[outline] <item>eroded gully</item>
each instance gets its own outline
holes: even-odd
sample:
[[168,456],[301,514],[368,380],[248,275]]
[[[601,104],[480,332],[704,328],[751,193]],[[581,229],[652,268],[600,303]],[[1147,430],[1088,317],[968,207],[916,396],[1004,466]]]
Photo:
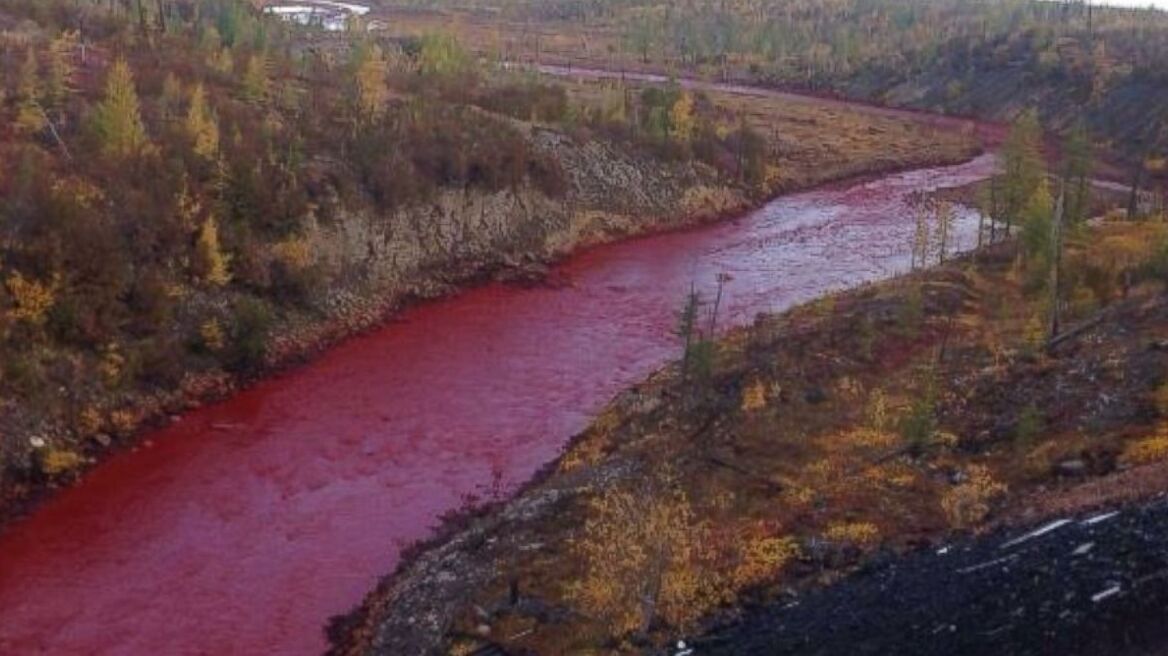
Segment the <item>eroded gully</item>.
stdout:
[[[196,411],[150,436],[151,447],[115,456],[0,536],[0,654],[314,654],[325,648],[322,626],[329,616],[349,610],[396,562],[402,545],[426,536],[442,513],[459,506],[466,495],[518,485],[551,459],[611,396],[677,355],[673,316],[692,281],[708,292],[720,272],[732,277],[725,290],[723,325],[744,324],[760,312],[779,310],[837,288],[886,277],[907,268],[913,227],[907,194],[984,179],[994,167],[989,156],[958,166],[921,170],[785,196],[735,221],[598,248],[569,259],[557,269],[572,285],[556,289],[491,285],[409,310],[381,330],[346,342],[303,368],[258,385],[225,402]],[[958,240],[969,246],[976,221],[968,211],[959,215]]]

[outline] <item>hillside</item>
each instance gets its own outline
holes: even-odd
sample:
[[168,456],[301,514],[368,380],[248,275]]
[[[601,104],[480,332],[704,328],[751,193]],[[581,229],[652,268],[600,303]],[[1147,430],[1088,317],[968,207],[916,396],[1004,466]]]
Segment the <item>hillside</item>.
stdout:
[[[784,599],[755,610],[693,642],[693,648],[703,654],[763,655],[788,654],[917,654],[958,653],[969,656],[1043,653],[1135,656],[1162,653],[1166,639],[1161,612],[1166,599],[1163,549],[1166,505],[1162,497],[1118,511],[1082,512],[1042,523],[1013,528],[935,548],[922,548],[905,558],[883,558],[835,585],[806,595],[795,606]],[[1144,475],[1163,475],[1163,468]]]
[[964,2],[960,0],[798,1],[778,3],[701,1],[678,4],[642,0],[585,3],[477,0],[383,0],[379,3],[391,32],[409,33],[451,23],[473,47],[509,60],[609,70],[643,70],[843,96],[872,102],[1009,121],[1028,108],[1039,108],[1043,125],[1063,133],[1083,121],[1100,145],[1107,149],[1128,184],[1146,160],[1152,160],[1151,170],[1142,172],[1164,183],[1161,161],[1168,149],[1168,82],[1161,62],[1168,60],[1168,14],[1162,11],[1094,7],[1084,2]]
[[[782,608],[868,564],[895,563],[898,554],[999,527],[1024,526],[1161,494],[1165,460],[1168,299],[1164,290],[1165,224],[1106,223],[1080,229],[1067,249],[1066,270],[1072,272],[1066,330],[1049,339],[1038,262],[1013,242],[999,243],[964,259],[886,283],[839,294],[757,322],[689,355],[688,372],[674,364],[619,396],[552,466],[514,498],[454,520],[371,594],[358,612],[333,624],[337,654],[468,653],[491,644],[506,653],[639,653],[697,633],[758,603]],[[761,614],[703,644],[732,652],[796,643]],[[849,611],[859,624],[880,608],[859,605]],[[1127,616],[1120,614],[1092,630],[1120,630]],[[979,618],[969,611],[978,630],[992,630],[993,615]]]

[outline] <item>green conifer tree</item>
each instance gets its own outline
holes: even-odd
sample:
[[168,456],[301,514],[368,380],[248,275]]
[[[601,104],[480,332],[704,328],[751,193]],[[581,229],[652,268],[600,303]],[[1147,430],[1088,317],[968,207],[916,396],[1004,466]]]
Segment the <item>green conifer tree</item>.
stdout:
[[114,64],[107,79],[104,97],[97,107],[93,116],[93,126],[99,140],[102,152],[108,156],[122,158],[139,154],[149,147],[150,142],[141,118],[140,103],[134,84],[133,75],[129,65],[124,59],[119,59]]

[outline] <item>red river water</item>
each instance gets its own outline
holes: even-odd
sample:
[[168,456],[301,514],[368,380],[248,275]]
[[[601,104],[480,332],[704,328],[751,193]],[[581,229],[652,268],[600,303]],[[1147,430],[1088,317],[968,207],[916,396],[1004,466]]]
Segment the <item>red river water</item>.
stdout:
[[[115,456],[0,536],[0,654],[316,654],[326,647],[321,628],[328,617],[353,608],[381,575],[393,569],[403,545],[428,535],[438,516],[490,488],[506,490],[530,477],[617,392],[678,355],[673,317],[692,281],[709,292],[720,272],[733,276],[725,288],[724,325],[744,324],[760,312],[779,310],[837,288],[879,279],[907,269],[913,223],[905,198],[911,192],[965,184],[988,176],[994,164],[988,155],[963,165],[910,172],[783,197],[735,221],[598,248],[573,257],[557,268],[570,287],[527,289],[494,284],[408,310],[389,326],[343,343],[309,365],[197,411],[150,436],[152,446]],[[956,233],[969,246],[976,220],[962,210]]]

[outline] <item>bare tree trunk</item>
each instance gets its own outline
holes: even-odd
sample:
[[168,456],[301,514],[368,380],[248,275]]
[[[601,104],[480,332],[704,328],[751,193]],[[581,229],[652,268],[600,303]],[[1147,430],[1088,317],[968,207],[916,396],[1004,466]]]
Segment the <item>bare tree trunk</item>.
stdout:
[[723,294],[725,283],[730,279],[728,275],[720,272],[717,276],[717,291],[715,301],[711,313],[708,331],[708,338],[713,340],[716,328],[719,309]]
[[995,176],[990,179],[991,202],[990,231],[990,244],[995,244],[997,239],[996,230],[996,224],[998,212],[997,185],[997,177]]
[[142,0],[136,0],[137,9],[139,21],[139,26],[141,33],[144,38],[148,38],[148,24],[146,10]]
[[1142,180],[1142,165],[1138,165],[1136,172],[1133,177],[1133,182],[1130,191],[1127,209],[1127,218],[1130,220],[1135,219],[1138,213],[1139,199],[1139,190]]
[[1127,217],[1130,220],[1136,218],[1139,210],[1139,196],[1140,188],[1143,182],[1144,164],[1151,152],[1151,146],[1148,146],[1144,153],[1135,164],[1135,171],[1133,175],[1133,182],[1131,188],[1128,202]]
[[57,142],[66,158],[67,159],[72,160],[72,156],[66,144],[60,135],[55,125],[50,117],[38,103],[37,108],[46,123],[55,141]]
[[983,248],[983,239],[985,227],[985,212],[979,212],[979,218],[977,240],[975,254]]
[[157,11],[158,13],[157,19],[159,30],[164,35],[167,31],[166,15],[163,0],[156,0]]

